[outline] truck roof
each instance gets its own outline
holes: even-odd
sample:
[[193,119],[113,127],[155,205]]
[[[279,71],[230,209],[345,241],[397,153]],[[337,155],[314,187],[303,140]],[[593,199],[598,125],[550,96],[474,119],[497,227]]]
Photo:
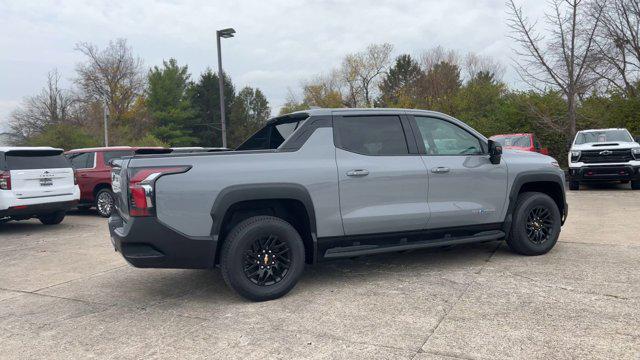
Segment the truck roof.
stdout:
[[44,146],[38,147],[25,147],[17,146],[15,147],[0,147],[0,152],[19,151],[35,151],[48,150],[63,151],[63,149]]
[[165,149],[164,147],[142,146],[135,147],[129,146],[111,146],[109,147],[100,147],[86,148],[82,148],[74,149],[67,151],[67,153],[76,152],[87,152],[114,151],[127,150],[150,149]]
[[505,137],[522,136],[529,136],[534,134],[532,133],[513,133],[509,134],[498,134],[491,136],[491,138],[496,137]]
[[284,116],[288,116],[296,114],[307,114],[311,116],[330,115],[337,113],[350,113],[348,114],[357,113],[396,113],[419,114],[427,115],[432,114],[437,114],[446,115],[437,111],[413,109],[393,108],[313,108],[306,110],[302,110],[283,115]]
[[622,130],[629,131],[625,128],[604,128],[600,129],[589,129],[577,131],[580,132],[596,132],[614,130]]

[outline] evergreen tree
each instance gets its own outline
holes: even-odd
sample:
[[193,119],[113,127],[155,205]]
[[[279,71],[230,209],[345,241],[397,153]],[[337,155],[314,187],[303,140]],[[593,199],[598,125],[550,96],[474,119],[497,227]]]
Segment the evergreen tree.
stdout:
[[401,103],[413,102],[415,107],[417,92],[417,84],[424,76],[419,64],[406,53],[397,57],[395,63],[390,69],[379,85],[380,95],[375,105],[379,107],[391,107],[400,106]]
[[186,146],[193,145],[199,140],[193,134],[189,126],[196,114],[187,95],[190,75],[187,66],[179,66],[174,58],[163,62],[162,69],[156,66],[149,71],[148,77],[147,106],[155,125],[152,134],[162,142],[175,146]]
[[[198,145],[207,147],[212,146],[218,147],[222,146],[221,131],[220,97],[219,94],[218,75],[208,68],[200,77],[197,83],[191,85],[188,91],[188,95],[193,108],[196,113],[195,118],[188,127],[198,140]],[[235,89],[229,77],[225,74],[223,82],[225,101],[225,109],[228,114],[235,97]]]
[[258,89],[254,89],[250,87],[244,87],[236,96],[232,105],[227,128],[228,130],[228,139],[229,147],[234,148],[241,144],[245,140],[264,125],[270,115],[271,111],[268,101],[262,92]]

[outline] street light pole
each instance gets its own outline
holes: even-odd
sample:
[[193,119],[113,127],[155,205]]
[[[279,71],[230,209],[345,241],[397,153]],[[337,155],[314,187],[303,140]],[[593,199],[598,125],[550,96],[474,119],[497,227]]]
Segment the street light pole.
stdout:
[[104,146],[107,147],[109,146],[108,127],[108,115],[109,117],[108,108],[108,104],[106,100],[105,100],[103,105],[104,135]]
[[235,30],[231,28],[216,31],[217,42],[218,62],[219,93],[220,103],[221,122],[222,142],[222,147],[227,148],[226,126],[225,111],[224,88],[224,74],[222,69],[221,46],[221,38],[230,38],[234,36]]

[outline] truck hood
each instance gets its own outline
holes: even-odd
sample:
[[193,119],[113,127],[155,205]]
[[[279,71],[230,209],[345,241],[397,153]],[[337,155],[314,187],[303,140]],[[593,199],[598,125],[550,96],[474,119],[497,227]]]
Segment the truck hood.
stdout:
[[520,150],[513,148],[503,148],[503,158],[510,159],[517,161],[519,159],[523,161],[530,162],[551,163],[549,162],[555,161],[555,159],[547,155],[535,152],[524,150]]
[[640,144],[633,142],[593,142],[591,143],[587,143],[579,145],[573,145],[571,150],[604,150],[627,149],[640,147]]

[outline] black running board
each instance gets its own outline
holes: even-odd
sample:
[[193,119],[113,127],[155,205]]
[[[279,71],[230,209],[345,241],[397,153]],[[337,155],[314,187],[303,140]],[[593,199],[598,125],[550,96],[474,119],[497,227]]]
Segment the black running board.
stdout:
[[344,247],[336,247],[327,250],[324,255],[324,259],[330,259],[347,258],[385,253],[429,248],[463,244],[499,240],[505,238],[505,233],[500,230],[493,230],[477,233],[472,236],[458,237],[451,237],[435,240],[417,241],[409,243],[389,245],[359,245]]

